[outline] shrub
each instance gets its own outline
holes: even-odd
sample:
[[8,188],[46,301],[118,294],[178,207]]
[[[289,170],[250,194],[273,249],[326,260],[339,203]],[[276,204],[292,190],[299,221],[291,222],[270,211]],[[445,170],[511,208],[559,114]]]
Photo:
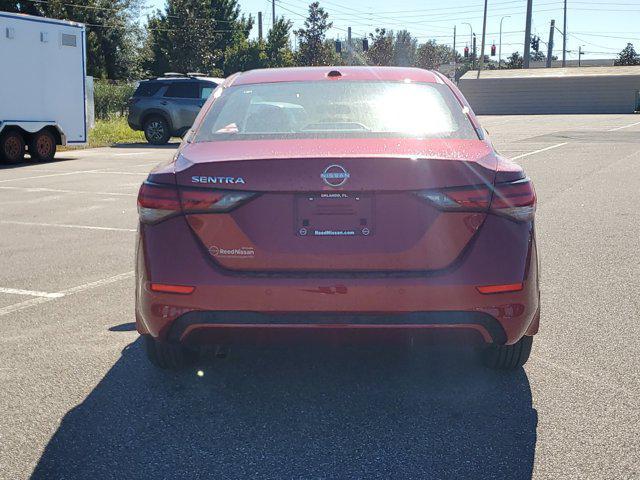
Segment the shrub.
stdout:
[[126,116],[128,107],[127,101],[132,95],[136,87],[135,83],[117,83],[101,80],[96,80],[94,84],[94,99],[95,115],[96,119],[109,119],[109,118]]

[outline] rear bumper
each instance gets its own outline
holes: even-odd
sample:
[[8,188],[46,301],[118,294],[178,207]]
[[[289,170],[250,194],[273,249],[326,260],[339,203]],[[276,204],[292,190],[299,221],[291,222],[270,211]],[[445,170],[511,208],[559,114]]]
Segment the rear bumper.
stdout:
[[130,114],[129,115],[127,119],[127,122],[130,128],[137,131],[143,130],[141,123],[139,121],[139,116]]
[[199,343],[236,343],[245,341],[251,343],[266,341],[271,343],[272,338],[309,340],[321,338],[350,341],[360,339],[397,340],[416,337],[443,337],[442,333],[448,333],[447,337],[471,339],[487,343],[504,344],[507,340],[505,332],[499,322],[490,315],[478,312],[417,312],[383,315],[377,314],[311,313],[306,312],[296,313],[270,314],[251,312],[200,312],[187,313],[177,318],[168,331],[166,340],[170,342]]
[[[515,223],[489,215],[485,226],[461,259],[450,269],[432,274],[406,276],[376,275],[299,275],[295,276],[273,275],[250,276],[228,273],[213,266],[210,257],[200,246],[180,216],[150,227],[141,226],[137,250],[136,279],[136,316],[138,332],[164,340],[189,342],[202,341],[215,343],[236,342],[253,336],[275,341],[277,336],[327,336],[363,338],[371,334],[380,338],[430,336],[446,332],[469,333],[486,343],[513,344],[526,334],[531,335],[537,332],[539,311],[538,263],[533,225]],[[195,291],[188,295],[154,292],[149,289],[150,282],[195,286]],[[504,293],[482,294],[475,287],[485,285],[504,285],[523,282],[522,290]],[[503,248],[496,244],[496,237],[509,243]]]

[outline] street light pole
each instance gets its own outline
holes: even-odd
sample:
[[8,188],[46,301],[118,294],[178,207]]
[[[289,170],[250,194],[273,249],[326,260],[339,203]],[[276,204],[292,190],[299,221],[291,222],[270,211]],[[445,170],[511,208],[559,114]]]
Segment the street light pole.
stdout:
[[472,25],[469,23],[464,22],[461,24],[469,26],[470,30],[470,41],[469,45],[470,49],[472,47],[473,39],[473,32]]
[[526,14],[525,33],[524,45],[523,64],[523,68],[529,68],[530,64],[531,33],[532,11],[532,6],[533,0],[527,0],[527,9]]
[[500,21],[499,40],[499,58],[498,67],[502,66],[501,65],[501,57],[502,37],[502,23],[505,18],[510,18],[510,16],[503,16]]

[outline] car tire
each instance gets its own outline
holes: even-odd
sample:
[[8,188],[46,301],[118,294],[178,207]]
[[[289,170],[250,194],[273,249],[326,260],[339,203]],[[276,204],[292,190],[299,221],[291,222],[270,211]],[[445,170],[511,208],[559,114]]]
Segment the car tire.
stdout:
[[56,140],[53,134],[47,130],[42,130],[31,136],[28,145],[28,150],[32,160],[45,162],[53,160],[56,152]]
[[483,362],[488,368],[507,370],[516,369],[522,367],[527,361],[531,353],[533,340],[533,336],[523,336],[519,341],[512,345],[494,345],[487,347],[483,353]]
[[144,345],[147,356],[150,362],[155,366],[162,369],[177,369],[185,367],[194,363],[198,357],[197,352],[182,345],[169,343],[156,340],[150,335],[143,335]]
[[171,137],[168,123],[164,118],[157,116],[153,116],[146,120],[143,126],[145,137],[150,144],[157,145],[163,145],[167,143]]
[[25,149],[25,142],[21,133],[16,130],[10,130],[0,134],[0,159],[7,163],[16,163],[24,161]]

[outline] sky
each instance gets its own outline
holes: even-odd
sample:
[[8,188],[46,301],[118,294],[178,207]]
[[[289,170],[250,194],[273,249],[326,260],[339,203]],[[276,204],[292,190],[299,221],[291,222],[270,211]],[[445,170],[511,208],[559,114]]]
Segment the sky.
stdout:
[[[407,29],[421,42],[433,39],[440,43],[452,46],[454,25],[457,31],[456,48],[461,53],[465,46],[470,44],[471,28],[477,36],[477,47],[479,52],[482,26],[484,0],[395,0],[391,2],[380,0],[320,0],[320,4],[329,14],[334,26],[329,33],[330,38],[346,38],[348,26],[352,26],[352,37],[360,37],[381,27],[393,30]],[[583,59],[612,58],[631,41],[640,52],[640,0],[567,0],[567,59],[577,59],[580,45],[584,53]],[[515,51],[523,52],[526,6],[527,0],[488,0],[486,54],[492,42],[499,46],[500,20],[505,17],[502,21],[502,51],[503,59]],[[537,35],[541,38],[540,49],[546,53],[550,21],[555,18],[554,56],[562,57],[563,0],[533,0],[532,35]],[[294,29],[302,26],[311,0],[276,0],[276,17],[284,16],[294,22]],[[271,24],[271,0],[239,0],[242,12],[257,17],[258,11],[262,11],[265,33]],[[166,0],[146,0],[149,11],[163,6]],[[257,24],[252,34],[257,37]]]

